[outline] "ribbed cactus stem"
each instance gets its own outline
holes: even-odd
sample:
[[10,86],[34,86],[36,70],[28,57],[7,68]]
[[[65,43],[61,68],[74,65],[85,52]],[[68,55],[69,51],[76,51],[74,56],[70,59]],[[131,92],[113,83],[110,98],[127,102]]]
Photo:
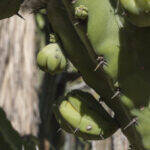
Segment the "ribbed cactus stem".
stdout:
[[[63,44],[63,46],[65,50],[66,55],[72,62],[75,66],[81,73],[86,83],[90,86],[98,93],[99,93],[108,106],[115,112],[115,116],[117,120],[117,121],[123,129],[130,121],[131,121],[130,116],[121,103],[120,99],[116,96],[112,101],[111,98],[114,94],[115,90],[111,83],[109,78],[102,69],[99,68],[96,72],[94,70],[97,64],[96,61],[93,56],[89,55],[89,51],[87,50],[87,46],[84,45],[84,43],[76,32],[74,25],[71,22],[66,11],[62,8],[63,6],[60,1],[56,0],[50,0],[47,8],[49,20],[52,26],[54,31],[58,34]],[[137,133],[133,124],[130,127],[123,131],[124,133],[128,138],[131,144],[135,146],[135,150],[144,150],[144,149],[142,145],[140,137]]]

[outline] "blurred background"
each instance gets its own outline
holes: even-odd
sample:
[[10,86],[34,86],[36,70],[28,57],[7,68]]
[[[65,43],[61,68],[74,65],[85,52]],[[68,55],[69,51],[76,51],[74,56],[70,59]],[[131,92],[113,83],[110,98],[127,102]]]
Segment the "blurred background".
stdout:
[[[102,141],[84,141],[75,137],[75,136],[69,134],[64,131],[60,130],[59,124],[57,122],[51,109],[53,102],[60,96],[74,89],[80,89],[88,91],[97,97],[96,93],[91,89],[83,82],[82,78],[76,69],[69,62],[67,70],[62,73],[58,75],[52,76],[39,70],[36,63],[36,58],[37,52],[49,43],[49,33],[52,32],[45,13],[46,12],[42,11],[35,14],[22,14],[24,19],[19,18],[18,16],[14,16],[8,19],[0,20],[0,106],[5,112],[8,119],[11,123],[12,127],[18,132],[21,137],[27,144],[29,148],[27,149],[36,150],[128,150],[128,143],[126,139],[120,131],[116,132],[112,137],[106,140]],[[0,137],[2,131],[0,129]],[[2,148],[0,142],[0,149]],[[24,147],[21,148],[24,150]],[[1,114],[0,117],[1,120]]]

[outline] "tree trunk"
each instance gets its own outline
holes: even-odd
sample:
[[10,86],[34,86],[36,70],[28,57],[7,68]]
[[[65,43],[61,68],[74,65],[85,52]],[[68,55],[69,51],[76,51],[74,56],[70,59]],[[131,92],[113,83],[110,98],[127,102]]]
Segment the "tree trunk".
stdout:
[[35,55],[35,23],[33,15],[26,15],[24,20],[16,16],[11,17],[11,18],[0,21],[0,79],[0,104],[4,109],[6,113],[8,118],[11,122],[13,126],[21,135],[30,134],[36,135],[38,131],[39,116],[38,103],[38,97],[36,92],[35,85],[37,78],[36,78]]

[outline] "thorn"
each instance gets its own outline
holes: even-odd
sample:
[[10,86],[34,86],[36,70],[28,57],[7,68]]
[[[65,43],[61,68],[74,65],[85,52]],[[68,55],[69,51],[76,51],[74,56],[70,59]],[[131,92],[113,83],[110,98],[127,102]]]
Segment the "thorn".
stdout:
[[116,9],[115,10],[115,14],[117,14],[119,7],[120,1],[118,0],[117,3]]
[[22,19],[25,20],[25,18],[23,18],[23,16],[18,13],[16,15]]
[[86,128],[87,131],[90,131],[92,128],[91,124],[90,126],[89,124]]
[[95,71],[102,65],[104,64],[104,61],[100,61],[94,70]]
[[103,56],[99,56],[97,59],[98,63],[99,62],[95,69],[93,70],[96,71],[100,66],[107,65],[106,61],[105,61]]
[[104,140],[104,138],[102,134],[100,134],[101,139]]
[[112,99],[113,99],[121,94],[120,91],[120,89],[118,87],[116,91],[114,94],[111,98]]
[[79,132],[79,128],[76,128],[74,132],[75,135],[78,130]]
[[137,117],[133,118],[133,120],[122,130],[125,130],[133,124],[137,125],[137,123],[138,117]]
[[58,134],[61,130],[62,132],[62,128],[59,128],[57,131]]
[[77,23],[74,23],[74,27],[75,26],[79,25],[79,22],[75,22]]
[[72,0],[72,4],[76,3],[77,0]]

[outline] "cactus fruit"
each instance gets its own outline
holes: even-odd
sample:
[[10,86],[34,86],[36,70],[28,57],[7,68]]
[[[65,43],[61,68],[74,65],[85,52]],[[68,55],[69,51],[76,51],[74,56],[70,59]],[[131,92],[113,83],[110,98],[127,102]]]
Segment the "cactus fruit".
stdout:
[[62,128],[63,129],[70,133],[72,133],[79,137],[83,138],[85,140],[99,140],[104,139],[110,136],[119,128],[117,124],[113,118],[109,115],[99,103],[91,94],[77,90],[71,91],[73,92],[68,93],[66,97],[65,98],[61,98],[54,106],[54,110],[56,117]]
[[50,44],[49,44],[40,51],[37,56],[37,62],[40,69],[44,71],[51,73],[49,74],[54,74],[62,72],[66,67],[67,62],[65,57],[62,52],[60,46],[56,43],[52,43]]
[[3,19],[8,18],[18,13],[18,12],[20,8],[20,6],[23,1],[24,0],[1,0],[0,3],[0,20]]
[[150,26],[150,1],[148,0],[129,0],[131,1],[125,0],[120,0],[121,3],[123,7],[124,7],[128,14],[127,15],[127,19],[132,23],[137,26],[142,27],[146,27]]

